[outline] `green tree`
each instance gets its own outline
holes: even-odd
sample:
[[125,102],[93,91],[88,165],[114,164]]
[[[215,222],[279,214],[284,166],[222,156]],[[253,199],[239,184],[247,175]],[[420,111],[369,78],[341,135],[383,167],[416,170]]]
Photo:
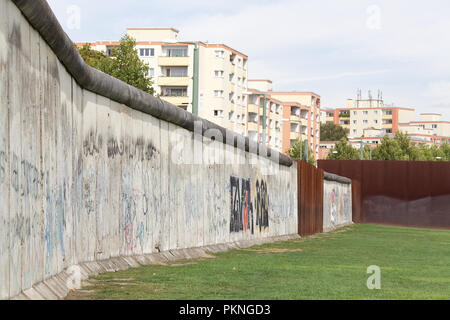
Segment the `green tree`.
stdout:
[[373,150],[372,155],[372,160],[409,160],[404,158],[404,154],[401,148],[398,140],[389,138],[389,136],[387,135],[381,139],[381,144]]
[[321,124],[320,129],[320,137],[321,141],[339,141],[343,138],[348,136],[347,135],[345,129],[341,126],[335,124],[331,122],[329,122],[325,124]]
[[447,141],[440,146],[440,150],[442,154],[443,159],[441,160],[446,161],[450,161],[450,145]]
[[149,72],[149,66],[140,59],[136,47],[136,40],[128,35],[124,35],[120,40],[120,45],[112,50],[112,54],[113,58],[106,57],[101,53],[91,49],[89,43],[78,49],[79,52],[87,64],[101,71],[125,82],[148,93],[153,95],[154,91],[152,78],[148,76]]
[[106,73],[106,71],[110,69],[112,67],[110,67],[112,60],[105,56],[102,52],[91,49],[90,43],[89,45],[88,43],[77,49],[78,49],[78,51],[85,62],[92,67]]
[[[297,139],[297,140],[292,147],[288,151],[289,156],[293,159],[296,160],[303,160],[304,158],[304,144],[306,143],[300,141],[300,139]],[[307,162],[313,165],[315,165],[315,160],[313,154],[309,149]]]
[[327,159],[332,160],[359,160],[360,158],[360,151],[356,149],[350,144],[348,142],[347,137],[342,137],[339,142],[335,144],[335,146],[331,149]]

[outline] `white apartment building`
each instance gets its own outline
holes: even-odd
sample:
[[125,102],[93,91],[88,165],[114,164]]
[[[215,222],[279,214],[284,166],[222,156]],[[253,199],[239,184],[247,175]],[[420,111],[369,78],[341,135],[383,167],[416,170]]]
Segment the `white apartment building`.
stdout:
[[[149,75],[153,78],[155,91],[161,98],[171,103],[210,121],[241,134],[245,134],[247,101],[244,94],[247,90],[248,68],[248,57],[244,54],[233,49],[223,44],[211,44],[198,41],[179,41],[179,30],[171,28],[128,28],[126,33],[137,40],[136,48],[141,59],[150,66]],[[118,41],[100,41],[90,44],[93,49],[111,55],[113,47],[119,45]]]
[[367,129],[379,131],[382,135],[389,134],[395,134],[399,129],[399,123],[413,122],[415,109],[390,106],[384,104],[383,100],[379,99],[358,99],[355,101],[348,99],[345,108],[329,109],[321,109],[321,123],[332,122],[343,127],[346,131],[349,138],[367,137]]

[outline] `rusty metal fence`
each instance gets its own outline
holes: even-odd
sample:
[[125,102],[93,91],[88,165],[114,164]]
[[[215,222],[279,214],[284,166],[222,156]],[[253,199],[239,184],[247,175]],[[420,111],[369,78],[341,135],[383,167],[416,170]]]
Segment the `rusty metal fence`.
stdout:
[[420,162],[398,161],[367,161],[319,160],[318,167],[329,172],[350,178],[358,181],[354,183],[356,193],[359,182],[361,191],[360,210],[358,211],[358,201],[354,201],[354,222],[385,224],[417,227],[450,228],[450,162]]
[[317,168],[304,161],[299,161],[298,164],[298,216],[298,231],[300,236],[306,236],[323,232],[323,177],[324,173],[323,170]]

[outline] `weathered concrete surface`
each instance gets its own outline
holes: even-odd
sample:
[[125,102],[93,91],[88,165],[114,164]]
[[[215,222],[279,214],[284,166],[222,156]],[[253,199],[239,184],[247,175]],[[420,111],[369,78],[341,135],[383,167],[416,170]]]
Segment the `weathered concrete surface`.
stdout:
[[[72,266],[81,265],[81,277],[144,263],[150,254],[157,253],[160,261],[190,256],[186,249],[206,246],[213,251],[228,250],[228,243],[247,241],[259,244],[263,239],[297,233],[297,175],[295,166],[288,166],[291,161],[280,155],[281,166],[270,157],[262,156],[245,141],[245,149],[234,148],[237,137],[223,144],[218,137],[229,131],[200,119],[85,66],[75,52],[72,44],[55,20],[44,0],[0,0],[0,300],[18,296],[31,299],[65,297],[70,276],[64,272]],[[194,120],[200,120],[202,136],[194,132]],[[275,174],[268,174],[267,169],[279,169]]]
[[333,230],[342,226],[352,224],[352,187],[350,179],[326,173],[324,174],[323,217],[323,230],[326,232]]

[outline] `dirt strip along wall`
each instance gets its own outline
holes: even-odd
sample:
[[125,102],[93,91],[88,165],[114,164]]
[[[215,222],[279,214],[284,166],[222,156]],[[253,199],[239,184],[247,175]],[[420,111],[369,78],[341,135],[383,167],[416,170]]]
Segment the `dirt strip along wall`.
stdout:
[[[206,137],[195,137],[194,132],[173,123],[137,110],[104,95],[99,95],[79,84],[51,48],[51,44],[29,22],[12,0],[0,0],[0,298],[12,297],[35,284],[61,272],[70,266],[83,262],[214,244],[297,233],[297,166],[279,165],[277,174],[267,174],[265,168],[273,166],[274,161]],[[14,2],[40,6],[41,0]],[[223,153],[236,161],[222,162]],[[245,160],[239,165],[236,159]]]

